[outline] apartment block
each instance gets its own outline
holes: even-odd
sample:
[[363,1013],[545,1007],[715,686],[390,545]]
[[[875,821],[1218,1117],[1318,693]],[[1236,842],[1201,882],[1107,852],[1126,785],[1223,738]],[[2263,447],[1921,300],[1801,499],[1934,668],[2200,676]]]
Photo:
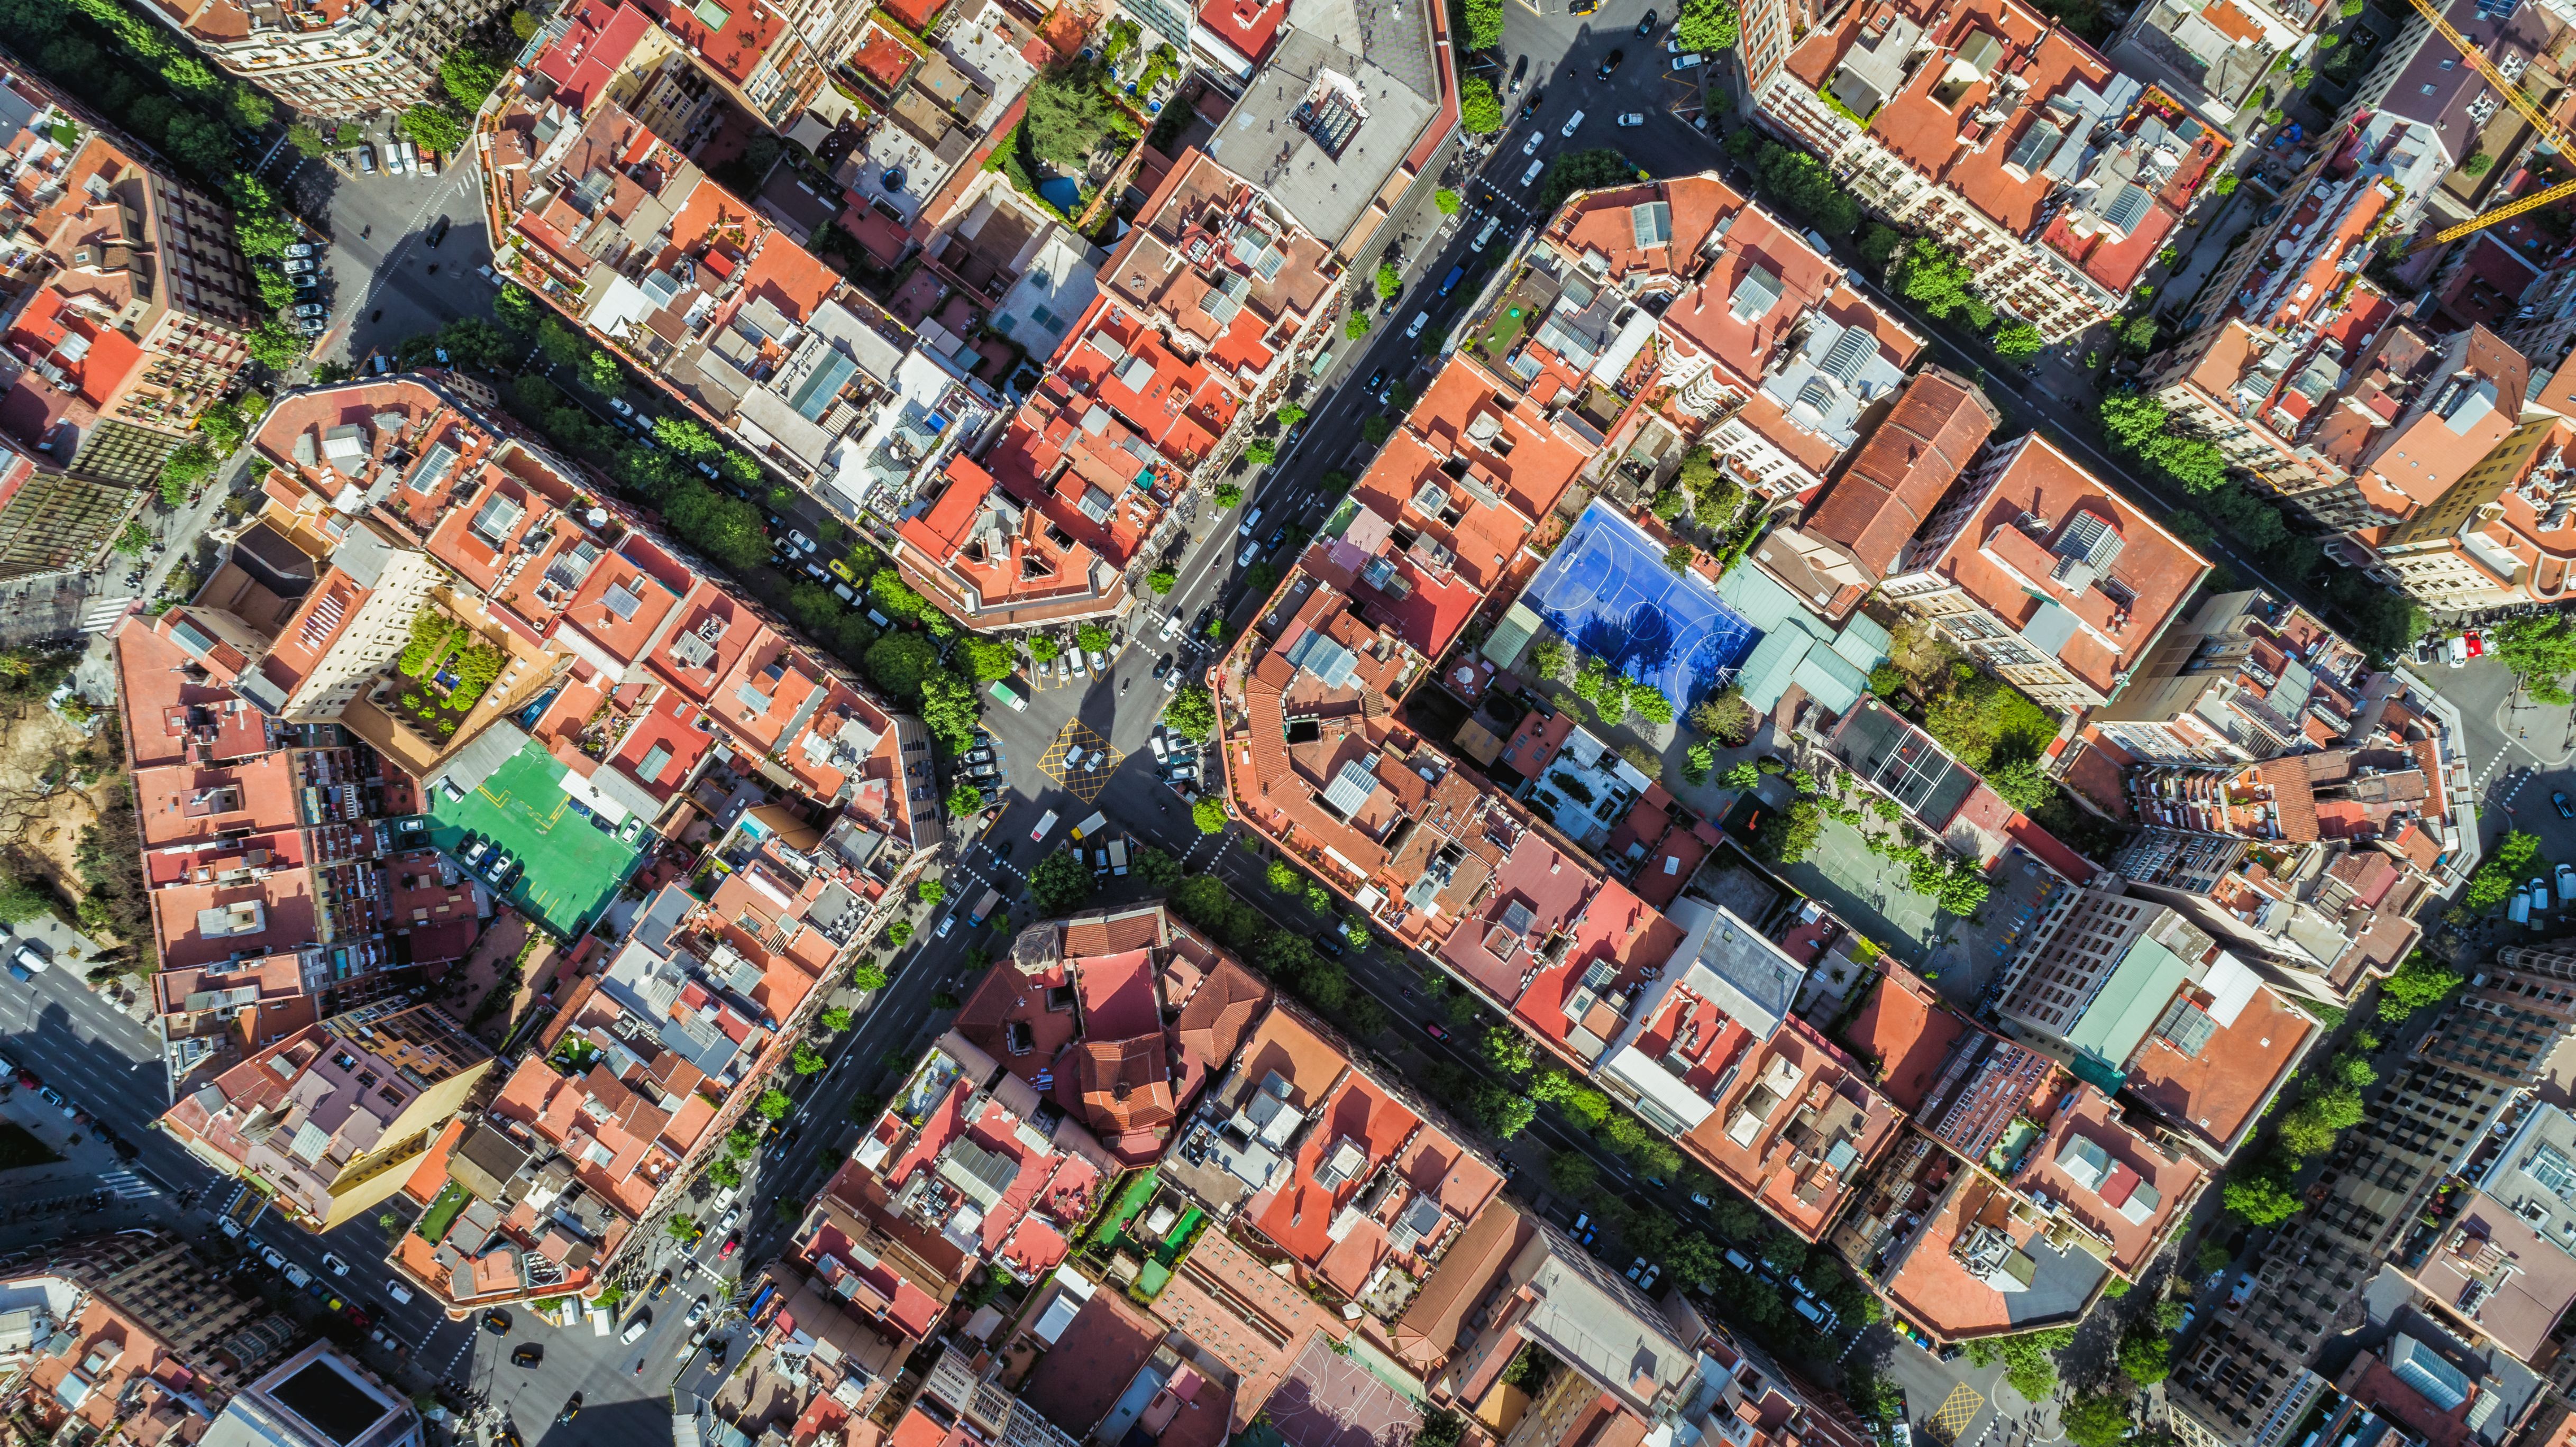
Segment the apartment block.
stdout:
[[224,71],[255,85],[302,114],[334,121],[354,120],[425,98],[436,88],[438,63],[498,9],[482,0],[403,0],[383,8],[346,0],[321,0],[284,9],[230,0],[153,0],[142,8],[180,34]]
[[[2576,1012],[2576,967],[2564,957],[2510,948],[2446,1004],[2431,1033],[2395,1078],[2384,1082],[2363,1125],[2345,1133],[2329,1168],[2325,1200],[2284,1224],[2255,1270],[2215,1304],[2213,1320],[2178,1358],[2168,1391],[2177,1432],[2190,1444],[2280,1447],[2331,1389],[2317,1372],[2319,1347],[2343,1327],[2343,1312],[2367,1285],[2375,1296],[2384,1264],[2415,1231],[2433,1188],[2494,1139],[2496,1123],[2533,1080]],[[2470,1379],[2463,1373],[2452,1408],[2470,1404]],[[2416,1295],[2411,1285],[2399,1283],[2400,1302]]]
[[1930,624],[1970,656],[2044,705],[2067,713],[2095,707],[2117,698],[2209,569],[2209,563],[2174,534],[2093,477],[2036,433],[1987,450],[1903,553],[1881,590],[1886,598]]
[[[814,256],[754,198],[737,198],[708,179],[678,146],[604,95],[582,112],[532,89],[512,92],[476,143],[499,272],[523,284],[778,474],[851,517],[873,489],[931,475],[959,437],[977,435],[1000,405],[996,389],[973,374],[980,361],[966,341],[929,322],[909,333]],[[590,285],[600,267],[615,281]]]
[[300,1350],[231,1398],[201,1441],[202,1447],[418,1447],[427,1439],[420,1417],[404,1394],[328,1343],[315,1343]]
[[957,1034],[1081,1121],[1122,1164],[1141,1167],[1160,1156],[1210,1078],[1221,1073],[1272,1001],[1268,982],[1153,903],[1107,914],[1036,923],[1018,934],[1007,960],[980,983],[953,1023]]
[[400,998],[329,1017],[258,1053],[180,1100],[161,1116],[161,1126],[219,1175],[257,1181],[276,1209],[309,1231],[326,1231],[369,1210],[401,1188],[409,1171],[492,1070],[493,1057],[438,1008]]
[[[2173,96],[2118,71],[2083,42],[2016,0],[1957,0],[1900,7],[1850,7],[1804,28],[1777,68],[1767,57],[1789,5],[1762,5],[1747,19],[1748,70],[1759,115],[1771,127],[1818,154],[1865,207],[1914,232],[1939,236],[1961,254],[1986,302],[2060,342],[2116,315],[2132,286],[2222,162],[2230,141]],[[2081,186],[2073,205],[2051,200],[2065,186]]]
[[0,1279],[0,1359],[28,1388],[21,1407],[53,1430],[97,1431],[123,1429],[147,1440],[197,1441],[231,1395],[302,1335],[292,1318],[241,1297],[181,1239],[168,1231],[146,1229],[63,1241],[44,1262]]

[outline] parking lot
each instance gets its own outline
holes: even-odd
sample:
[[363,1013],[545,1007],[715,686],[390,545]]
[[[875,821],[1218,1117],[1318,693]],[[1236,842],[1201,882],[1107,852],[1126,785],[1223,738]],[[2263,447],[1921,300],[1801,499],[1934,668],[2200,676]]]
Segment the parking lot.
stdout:
[[639,856],[634,844],[597,824],[600,817],[574,802],[562,786],[565,770],[541,745],[531,742],[460,800],[435,791],[431,799],[432,837],[439,849],[462,861],[472,852],[465,838],[474,834],[516,861],[519,871],[504,890],[509,900],[546,928],[569,938],[614,895]]

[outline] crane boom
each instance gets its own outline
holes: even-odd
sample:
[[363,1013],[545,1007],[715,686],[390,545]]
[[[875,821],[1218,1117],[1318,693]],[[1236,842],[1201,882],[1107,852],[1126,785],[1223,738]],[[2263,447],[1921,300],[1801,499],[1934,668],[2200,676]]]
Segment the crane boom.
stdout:
[[[2549,143],[2561,155],[2576,160],[2576,143],[2514,83],[2505,78],[2482,51],[2458,32],[2432,0],[2409,0],[2413,7],[2534,130],[2538,139]],[[2524,196],[2440,231],[2408,248],[2407,256],[2475,232],[2519,214],[2576,193],[2576,181],[2569,180]]]

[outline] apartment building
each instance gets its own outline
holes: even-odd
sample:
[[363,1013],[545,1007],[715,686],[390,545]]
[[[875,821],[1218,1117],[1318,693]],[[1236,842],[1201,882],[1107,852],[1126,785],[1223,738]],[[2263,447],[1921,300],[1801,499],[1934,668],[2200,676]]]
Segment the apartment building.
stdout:
[[[2178,1358],[2167,1392],[2176,1434],[2197,1447],[2280,1447],[2331,1388],[2317,1372],[2318,1353],[2357,1294],[2383,1272],[2383,1264],[2416,1230],[2430,1190],[2490,1140],[2501,1115],[2534,1079],[2576,1011],[2576,962],[2540,952],[2511,949],[2452,999],[2399,1076],[2384,1083],[2363,1125],[2345,1133],[2330,1166],[2324,1201],[2284,1224],[2248,1281],[2215,1304],[2213,1320]],[[2471,1379],[2462,1376],[2453,1407],[2469,1404]]]
[[2068,713],[2095,707],[2117,698],[2209,569],[2208,562],[2175,535],[2092,476],[2036,433],[1987,450],[1905,550],[1881,590],[1890,601],[1927,622],[1971,657],[2043,705]]
[[1752,560],[1823,618],[1840,622],[1894,569],[1907,543],[1924,525],[2000,424],[2000,415],[1971,381],[1929,366],[1907,380],[1892,409],[1829,488],[1815,499],[1802,521],[1773,528],[1754,546]]
[[[2082,41],[2015,0],[1954,0],[1950,3],[1847,8],[1808,29],[1777,2],[1747,12],[1744,45],[1758,113],[1766,124],[1821,156],[1864,206],[1913,232],[1939,236],[1962,256],[1986,301],[2059,342],[2111,317],[2224,157],[2229,141],[2172,96],[2119,72]],[[1798,31],[1785,58],[1770,59],[1784,23]],[[2051,203],[2062,186],[2082,186],[2076,205]],[[2092,143],[2107,126],[2110,145]]]
[[2135,669],[2120,698],[2087,712],[2085,722],[2137,763],[2178,765],[2248,763],[2330,745],[2351,733],[2371,676],[2366,655],[2303,609],[2251,589],[2205,597],[2196,612],[2175,624]]
[[255,1180],[288,1219],[310,1231],[323,1232],[365,1213],[403,1187],[406,1175],[493,1068],[493,1056],[437,1007],[399,998],[331,1016],[264,1050],[181,1099],[161,1116],[161,1127],[221,1176]]
[[201,1447],[419,1447],[427,1438],[420,1418],[406,1396],[329,1343],[314,1343],[293,1355],[233,1397],[201,1440]]
[[1212,1077],[1221,1074],[1272,1000],[1266,980],[1182,924],[1159,902],[1104,914],[1034,924],[1017,935],[1004,968],[994,968],[967,999],[953,1025],[957,1034],[1090,1128],[1105,1148],[1131,1168],[1157,1159]]
[[152,0],[142,8],[183,36],[224,71],[253,84],[302,115],[335,121],[357,120],[428,97],[437,84],[439,62],[500,8],[486,0],[404,0],[382,7],[345,0],[301,0],[291,7],[246,4],[239,0]]
[[166,1230],[145,1229],[68,1240],[48,1252],[49,1259],[0,1279],[0,1364],[15,1373],[13,1409],[27,1411],[51,1430],[129,1430],[143,1440],[197,1441],[229,1397],[302,1335],[292,1318],[241,1297],[180,1238]]
[[[2476,155],[2490,152],[2494,164],[2480,176],[2449,175],[2424,198],[2433,216],[2444,223],[2468,219],[2502,196],[2497,173],[2517,170],[2531,132],[2425,18],[2409,10],[2394,36],[2379,47],[2354,84],[2347,111],[2387,110],[2420,123],[2449,171]],[[2564,84],[2559,55],[2567,22],[2546,5],[2480,11],[2472,2],[2438,5],[2450,27],[2508,80],[2528,79],[2535,95]]]
[[[851,517],[875,488],[931,475],[959,437],[978,435],[1000,404],[995,388],[975,374],[986,362],[970,343],[928,319],[909,332],[808,251],[756,198],[738,198],[709,180],[678,146],[603,94],[576,111],[558,94],[508,91],[494,121],[475,137],[499,272],[522,283],[781,476]],[[592,287],[601,267],[614,279]]]
[[2294,51],[2328,13],[2322,0],[2198,0],[2169,0],[2134,12],[2108,49],[2117,68],[2173,95],[2193,113],[2207,117],[2226,132],[2243,135],[2258,125],[2262,107],[2249,104],[2281,55]]
[[224,205],[167,171],[166,164],[80,105],[22,70],[0,66],[0,295],[8,309],[0,331],[0,578],[37,575],[95,563],[153,488],[162,463],[183,441],[202,409],[223,394],[248,358],[242,339],[263,312]]

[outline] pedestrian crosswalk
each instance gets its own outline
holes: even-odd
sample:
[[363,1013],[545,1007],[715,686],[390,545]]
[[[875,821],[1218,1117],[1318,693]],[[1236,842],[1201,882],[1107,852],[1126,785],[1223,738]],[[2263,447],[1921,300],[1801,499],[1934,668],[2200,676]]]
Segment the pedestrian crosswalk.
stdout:
[[98,1179],[101,1188],[109,1191],[119,1200],[148,1200],[161,1194],[157,1188],[130,1171],[119,1170],[103,1173]]
[[90,598],[83,603],[78,626],[83,633],[100,634],[110,631],[125,615],[136,601],[133,597]]

